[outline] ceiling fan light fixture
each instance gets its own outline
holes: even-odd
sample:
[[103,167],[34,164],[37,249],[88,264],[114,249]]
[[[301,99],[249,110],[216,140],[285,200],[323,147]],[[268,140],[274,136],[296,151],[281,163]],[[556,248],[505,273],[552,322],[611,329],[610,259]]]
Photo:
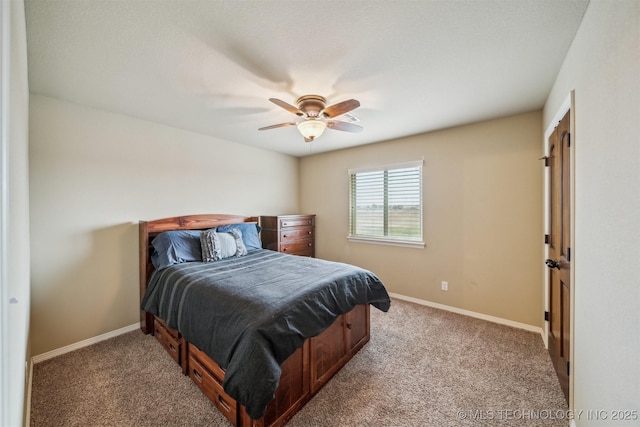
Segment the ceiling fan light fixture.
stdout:
[[306,120],[301,122],[297,125],[299,132],[306,138],[304,139],[313,140],[321,136],[325,129],[327,125],[324,121],[318,120]]
[[[360,106],[359,100],[351,99],[328,106],[326,106],[326,99],[318,95],[305,95],[298,98],[296,102],[297,107],[279,99],[275,98],[269,98],[270,101],[289,112],[301,117],[304,120],[300,122],[288,122],[262,127],[258,129],[259,131],[291,126],[296,126],[304,138],[305,142],[310,142],[321,136],[326,128],[334,130],[349,132],[359,132],[364,129],[360,126],[353,123],[359,120],[356,117],[347,113]],[[349,121],[336,120],[335,118],[344,115]]]

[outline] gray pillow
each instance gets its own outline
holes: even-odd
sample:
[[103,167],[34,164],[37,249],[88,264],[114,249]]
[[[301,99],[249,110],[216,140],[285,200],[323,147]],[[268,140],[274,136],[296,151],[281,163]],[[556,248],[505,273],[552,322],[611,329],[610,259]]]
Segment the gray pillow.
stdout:
[[247,254],[247,250],[242,239],[242,232],[238,229],[234,229],[223,233],[213,230],[206,230],[201,232],[200,238],[202,253],[202,262],[212,262],[231,257],[239,257]]

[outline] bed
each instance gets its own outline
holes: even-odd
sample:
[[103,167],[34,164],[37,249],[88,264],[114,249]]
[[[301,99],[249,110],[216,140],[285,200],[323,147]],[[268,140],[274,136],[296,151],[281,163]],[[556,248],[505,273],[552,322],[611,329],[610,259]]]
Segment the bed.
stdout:
[[[373,273],[351,265],[279,253],[260,248],[258,217],[212,214],[185,216],[139,222],[140,266],[141,330],[152,334],[218,409],[236,426],[280,426],[286,424],[370,338],[369,314],[371,305],[383,311],[389,310],[390,300],[385,288]],[[160,259],[166,248],[161,243],[179,234],[195,254],[177,256],[173,239],[166,251],[171,261]],[[225,241],[234,248],[225,255],[215,251]]]

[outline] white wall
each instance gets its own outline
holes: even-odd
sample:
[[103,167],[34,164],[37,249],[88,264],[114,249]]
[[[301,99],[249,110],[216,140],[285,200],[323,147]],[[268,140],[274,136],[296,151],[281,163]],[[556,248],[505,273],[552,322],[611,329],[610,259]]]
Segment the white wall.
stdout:
[[551,119],[571,90],[575,89],[575,130],[574,139],[575,161],[575,263],[574,406],[576,410],[607,410],[610,414],[606,421],[594,421],[585,414],[576,420],[577,425],[638,425],[639,421],[624,422],[612,419],[611,410],[640,410],[640,67],[640,2],[633,0],[602,1],[592,0],[544,108],[544,127],[550,126]]
[[139,318],[138,271],[138,221],[181,215],[204,213],[228,213],[250,215],[296,212],[298,208],[298,160],[292,157],[225,141],[121,115],[110,113],[32,94],[30,109],[31,253],[32,271],[31,342],[33,355],[37,355],[136,323]]
[[2,2],[2,119],[2,191],[2,232],[0,236],[2,240],[2,286],[1,353],[2,367],[0,425],[17,426],[22,424],[24,403],[25,365],[27,358],[27,346],[29,311],[29,209],[28,178],[28,105],[27,56],[24,5],[22,1]]

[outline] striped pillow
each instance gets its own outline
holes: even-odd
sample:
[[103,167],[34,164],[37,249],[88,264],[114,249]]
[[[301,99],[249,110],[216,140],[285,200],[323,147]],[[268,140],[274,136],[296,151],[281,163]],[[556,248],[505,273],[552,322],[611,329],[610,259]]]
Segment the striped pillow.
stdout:
[[201,232],[200,236],[200,240],[202,252],[202,258],[203,262],[211,262],[216,261],[230,257],[239,257],[247,254],[247,250],[243,242],[241,230],[234,229],[223,233],[213,230],[206,230]]

